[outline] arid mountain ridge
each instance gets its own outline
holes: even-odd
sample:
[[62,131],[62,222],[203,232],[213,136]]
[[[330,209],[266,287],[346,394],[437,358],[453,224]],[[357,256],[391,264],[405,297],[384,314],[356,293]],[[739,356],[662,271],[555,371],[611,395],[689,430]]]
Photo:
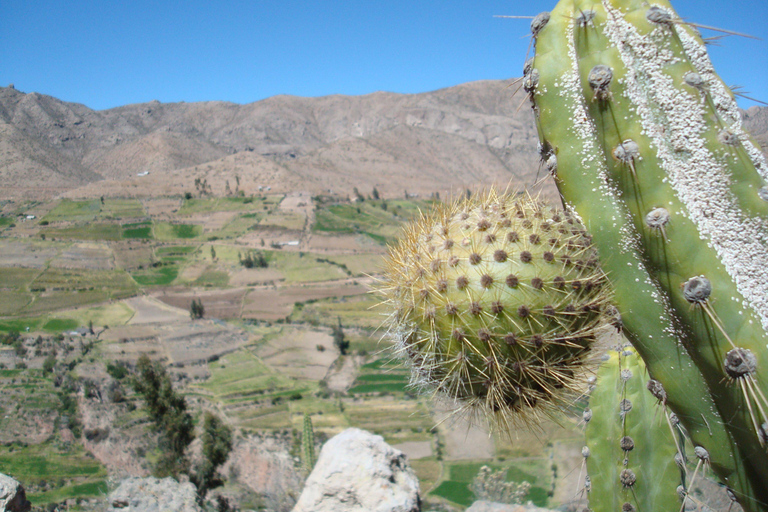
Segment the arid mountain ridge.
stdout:
[[[349,193],[355,187],[365,194],[375,186],[384,194],[448,192],[492,184],[520,186],[533,185],[539,172],[536,151],[536,133],[530,108],[512,80],[473,82],[422,94],[375,93],[362,96],[337,95],[315,98],[277,96],[245,105],[223,102],[173,103],[147,102],[100,111],[33,92],[26,94],[13,88],[0,88],[0,198],[112,195],[157,195],[194,190],[194,179],[206,180],[217,194],[240,180],[242,190],[252,194],[259,185],[277,191],[301,190]],[[768,139],[768,108],[753,108],[745,112],[746,125],[763,145]]]

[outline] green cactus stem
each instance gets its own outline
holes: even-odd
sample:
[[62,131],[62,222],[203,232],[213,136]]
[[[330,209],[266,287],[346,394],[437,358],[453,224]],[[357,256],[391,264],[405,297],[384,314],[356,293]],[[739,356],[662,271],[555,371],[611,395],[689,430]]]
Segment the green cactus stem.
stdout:
[[679,18],[667,1],[630,0],[561,0],[544,26],[535,29],[535,57],[526,66],[531,97],[546,158],[556,158],[557,165],[552,172],[565,203],[576,212],[594,238],[604,268],[616,288],[615,298],[627,335],[645,361],[652,377],[664,384],[667,404],[675,411],[697,446],[707,449],[713,470],[732,490],[746,511],[768,508],[768,458],[765,447],[768,401],[768,194],[768,167],[758,147],[743,130],[734,97],[714,72],[699,34]]
[[311,472],[316,462],[315,453],[315,441],[313,427],[311,418],[306,412],[303,417],[303,427],[301,444],[302,450],[301,456],[303,468],[307,473]]
[[500,195],[492,191],[447,205],[441,205],[408,227],[399,244],[392,248],[381,292],[394,313],[389,317],[389,330],[400,352],[412,366],[412,384],[458,401],[467,412],[483,412],[506,431],[568,402],[568,396],[580,386],[582,370],[591,348],[605,321],[606,279],[597,265],[596,254],[582,226],[572,216],[554,210],[524,196]]
[[644,364],[633,348],[627,344],[610,351],[598,372],[596,385],[590,396],[591,417],[586,426],[586,461],[591,489],[588,495],[591,511],[596,512],[635,511],[678,511],[681,503],[676,488],[682,483],[680,471],[674,459],[678,452],[675,432],[668,426],[658,400],[647,389],[648,380]]

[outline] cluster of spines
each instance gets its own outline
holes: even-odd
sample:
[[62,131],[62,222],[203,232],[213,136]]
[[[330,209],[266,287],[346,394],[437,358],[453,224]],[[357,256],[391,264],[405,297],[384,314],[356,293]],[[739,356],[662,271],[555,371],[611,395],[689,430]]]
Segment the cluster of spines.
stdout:
[[666,1],[608,0],[598,3],[575,0],[562,0],[553,12],[537,16],[531,28],[536,42],[536,55],[525,64],[524,86],[533,102],[539,126],[543,161],[556,161],[554,175],[564,199],[587,221],[601,251],[614,250],[603,264],[616,285],[617,307],[626,313],[626,330],[655,377],[667,387],[668,400],[696,441],[708,445],[713,466],[750,511],[768,500],[768,461],[761,445],[765,444],[768,374],[760,355],[765,353],[768,324],[768,168],[759,150],[741,128],[737,109],[731,93],[714,73],[699,35],[678,17]]
[[563,404],[567,393],[580,386],[580,375],[591,346],[603,324],[607,293],[606,280],[597,264],[597,255],[582,225],[570,214],[556,211],[522,195],[500,195],[493,191],[438,207],[409,226],[399,244],[391,250],[385,281],[380,290],[393,311],[389,324],[400,353],[407,357],[412,367],[412,383],[460,401],[469,412],[481,411],[507,427],[527,422],[532,416],[518,413],[546,411]]

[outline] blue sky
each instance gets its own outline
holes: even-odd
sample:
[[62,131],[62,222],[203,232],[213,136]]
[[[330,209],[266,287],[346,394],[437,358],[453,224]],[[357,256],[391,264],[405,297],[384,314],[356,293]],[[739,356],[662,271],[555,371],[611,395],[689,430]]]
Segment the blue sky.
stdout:
[[[372,0],[357,1],[231,0],[226,2],[149,0],[29,0],[0,2],[0,85],[14,84],[20,91],[41,93],[101,109],[156,99],[164,102],[218,100],[247,103],[278,94],[313,96],[332,94],[364,94],[381,90],[406,93],[423,92],[474,80],[519,77],[529,43],[528,20],[497,19],[493,15],[533,15],[553,7],[555,0],[500,1]],[[728,85],[740,84],[750,95],[768,102],[768,0],[747,0],[726,4],[709,0],[672,0],[680,15],[687,20],[756,35],[761,41],[729,36],[710,50],[717,69]],[[745,109],[755,103],[739,100]]]

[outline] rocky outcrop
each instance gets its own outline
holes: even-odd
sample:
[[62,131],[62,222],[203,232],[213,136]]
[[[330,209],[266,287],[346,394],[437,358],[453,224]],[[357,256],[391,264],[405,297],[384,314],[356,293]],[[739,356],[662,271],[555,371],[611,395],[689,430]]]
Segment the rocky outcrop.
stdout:
[[26,498],[25,490],[19,482],[12,478],[6,475],[0,473],[0,512],[26,512],[30,510],[31,504]]
[[289,452],[291,447],[292,436],[289,431],[269,434],[254,434],[237,439],[227,462],[221,469],[221,473],[228,476],[230,482],[237,482],[259,496],[266,509],[279,512],[286,512],[291,510],[301,492],[304,479],[298,472],[297,465]]
[[117,489],[108,496],[109,512],[203,512],[195,500],[196,494],[194,485],[190,482],[180,483],[170,477],[160,479],[153,477],[142,478],[132,477],[122,481]]
[[477,501],[464,512],[557,512],[552,510],[538,507],[532,504],[522,505],[514,505],[498,503],[486,501]]
[[334,437],[324,445],[314,469],[308,479],[293,512],[419,512],[421,508],[418,479],[408,464],[405,454],[389,446],[381,437],[356,428],[350,428]]

